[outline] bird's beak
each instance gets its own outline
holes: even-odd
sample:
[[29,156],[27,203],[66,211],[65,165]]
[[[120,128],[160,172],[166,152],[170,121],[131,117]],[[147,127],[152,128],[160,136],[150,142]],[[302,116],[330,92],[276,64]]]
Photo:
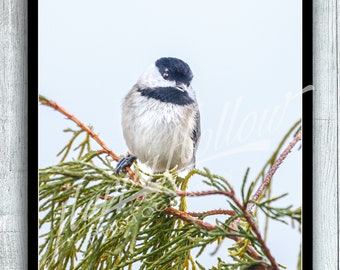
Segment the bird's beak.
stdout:
[[182,83],[176,83],[176,89],[177,89],[182,92],[185,92],[187,89],[188,88],[187,85],[186,85]]

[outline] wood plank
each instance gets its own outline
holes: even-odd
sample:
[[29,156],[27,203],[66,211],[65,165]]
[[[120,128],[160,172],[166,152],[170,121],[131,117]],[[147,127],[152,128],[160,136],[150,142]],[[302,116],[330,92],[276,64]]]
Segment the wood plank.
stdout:
[[27,185],[27,116],[27,58],[26,47],[27,40],[26,1],[18,1],[2,0],[0,11],[0,107],[0,182],[1,189],[0,210],[0,269],[27,269],[27,243],[26,239],[27,235],[26,223],[27,211],[26,191]]
[[338,189],[339,180],[338,169],[338,139],[337,135],[338,125],[338,67],[339,63],[338,58],[337,27],[337,0],[328,1],[320,0],[314,0],[313,17],[314,21],[313,25],[314,39],[313,37],[314,84],[315,88],[314,95],[314,105],[313,122],[314,128],[313,149],[314,153],[313,158],[313,196],[314,200],[313,211],[313,252],[313,269],[339,269],[338,256],[339,258],[338,232],[339,228],[338,223],[339,218]]

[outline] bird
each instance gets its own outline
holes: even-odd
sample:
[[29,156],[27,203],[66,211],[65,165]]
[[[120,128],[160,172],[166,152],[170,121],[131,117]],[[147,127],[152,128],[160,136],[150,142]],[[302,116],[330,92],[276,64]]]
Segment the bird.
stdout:
[[126,173],[126,167],[130,167],[136,159],[150,168],[153,173],[162,173],[177,166],[178,171],[190,170],[195,167],[196,157],[196,152],[199,144],[201,133],[200,113],[195,93],[192,87],[193,74],[188,64],[182,60],[174,57],[163,57],[158,59],[145,70],[123,100],[122,109],[122,126],[124,138],[128,149],[128,155],[120,160],[116,167],[116,174]]

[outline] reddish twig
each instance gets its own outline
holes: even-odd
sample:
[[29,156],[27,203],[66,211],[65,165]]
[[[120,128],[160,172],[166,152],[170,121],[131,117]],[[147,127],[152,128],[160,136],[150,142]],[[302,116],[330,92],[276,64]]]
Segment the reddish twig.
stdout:
[[257,239],[262,247],[263,250],[270,262],[274,270],[279,270],[279,268],[275,260],[266,244],[259,231],[252,219],[251,215],[250,214],[247,210],[237,199],[233,194],[231,197],[232,200],[236,205],[243,213],[244,217],[246,218],[247,222],[250,226],[255,234]]
[[88,133],[105,151],[108,154],[116,161],[119,161],[119,157],[111,150],[109,148],[92,130],[80,121],[74,116],[67,111],[62,107],[60,106],[55,102],[48,100],[44,98],[40,98],[41,105],[42,104],[51,107],[58,111],[74,122],[82,129]]
[[[119,161],[120,159],[98,136],[98,135],[93,132],[90,128],[83,123],[77,118],[55,102],[47,99],[40,96],[39,99],[42,105],[45,105],[53,108],[58,111],[77,124],[78,126],[89,134],[103,149],[99,151],[101,152],[99,153],[106,153],[110,156],[116,161]],[[128,166],[126,169],[129,174],[131,179],[136,182],[140,184],[140,182],[133,172]]]
[[222,190],[215,190],[205,191],[189,192],[187,191],[177,190],[176,193],[178,196],[183,197],[194,197],[198,196],[215,195],[219,194],[221,195],[230,196],[234,193],[228,191]]
[[203,216],[220,215],[227,215],[234,216],[235,214],[236,213],[232,210],[217,209],[215,210],[211,210],[203,212],[188,212],[186,213],[192,216]]
[[213,225],[207,222],[205,222],[192,216],[187,213],[176,209],[169,206],[164,210],[165,212],[181,219],[192,224],[196,224],[197,225],[201,228],[210,231],[215,229],[217,228]]
[[[253,196],[252,201],[257,201],[262,194],[263,194],[266,187],[267,187],[271,180],[273,176],[283,161],[285,159],[297,142],[301,140],[302,136],[302,131],[299,131],[295,136],[294,138],[289,144],[272,166],[266,176],[261,185]],[[249,212],[253,209],[254,203],[249,203],[247,207],[247,211]]]
[[97,155],[99,155],[107,153],[108,152],[104,149],[101,149],[97,151]]

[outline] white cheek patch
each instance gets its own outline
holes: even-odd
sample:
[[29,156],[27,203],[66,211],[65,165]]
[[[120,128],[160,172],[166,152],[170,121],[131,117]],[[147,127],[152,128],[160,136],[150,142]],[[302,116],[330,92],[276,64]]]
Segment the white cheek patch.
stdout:
[[139,79],[137,85],[141,88],[147,88],[166,87],[175,87],[176,85],[175,81],[169,81],[164,79],[160,73],[157,67],[153,64],[154,65],[149,66]]

